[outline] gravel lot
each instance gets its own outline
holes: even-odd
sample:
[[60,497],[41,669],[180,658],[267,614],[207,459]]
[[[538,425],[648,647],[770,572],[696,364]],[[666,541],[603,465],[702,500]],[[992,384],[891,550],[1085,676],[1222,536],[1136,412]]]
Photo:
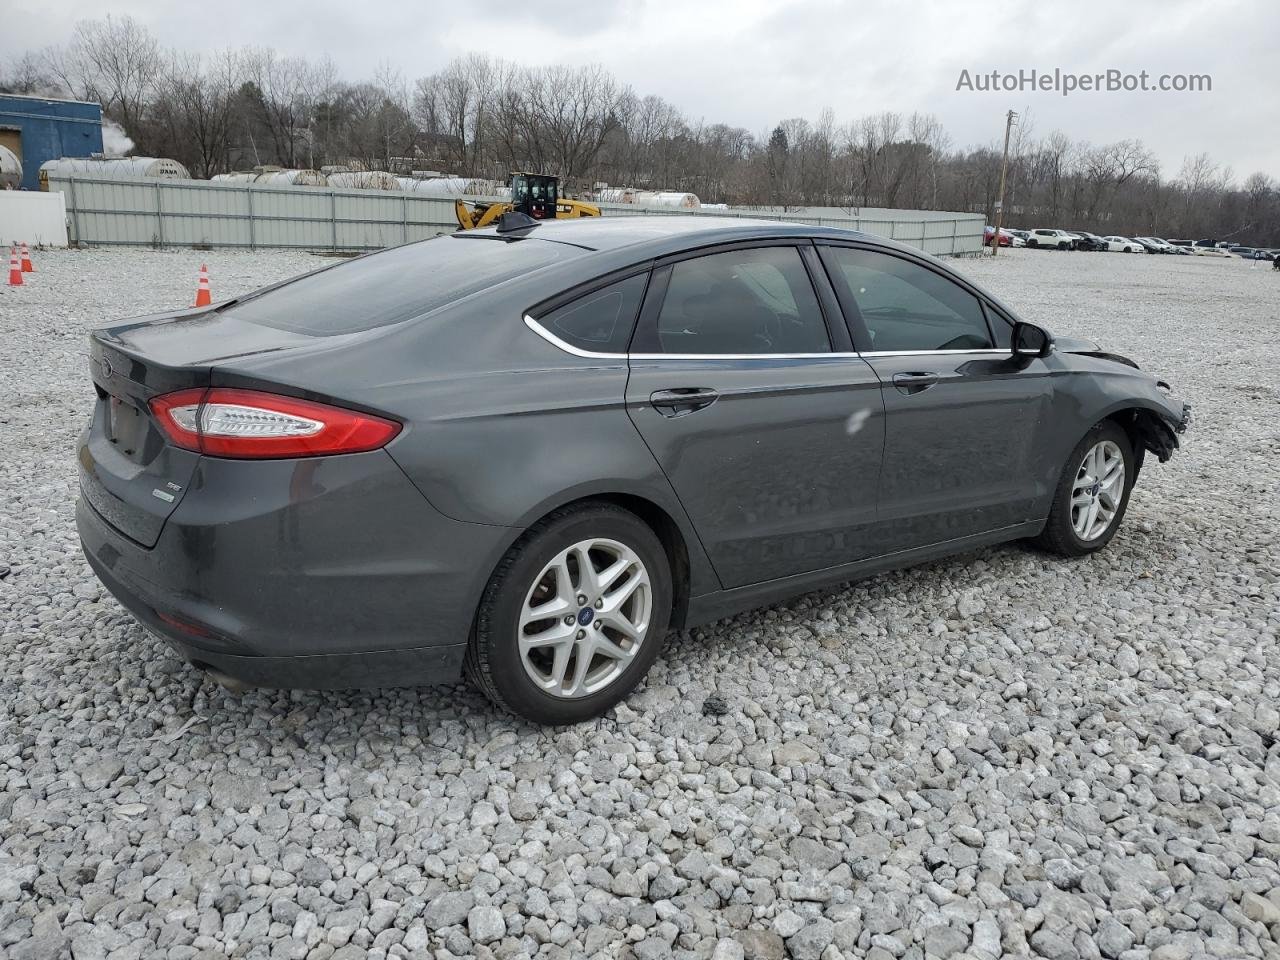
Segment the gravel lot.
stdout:
[[327,262],[308,255],[125,251],[42,253],[26,288],[0,288],[0,957],[404,957],[868,958],[1027,955],[1133,960],[1277,955],[1280,950],[1280,614],[1277,593],[1280,456],[1280,276],[1239,261],[1019,251],[960,265],[1037,321],[1098,340],[1164,374],[1197,410],[1186,448],[1169,464],[1147,466],[1120,536],[1101,556],[1064,563],[1015,544],[821,593],[674,637],[642,690],[605,720],[564,731],[540,730],[496,712],[466,686],[369,694],[255,692],[236,700],[202,679],[105,596],[81,557],[73,523],[73,444],[90,408],[83,333],[108,319],[190,303],[201,259],[207,259],[218,298]]

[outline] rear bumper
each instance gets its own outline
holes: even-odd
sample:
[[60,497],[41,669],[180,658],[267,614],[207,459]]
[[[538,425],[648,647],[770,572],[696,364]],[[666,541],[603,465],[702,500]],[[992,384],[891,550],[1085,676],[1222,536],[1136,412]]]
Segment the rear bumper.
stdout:
[[446,682],[459,677],[467,643],[442,644],[436,646],[343,653],[273,656],[236,655],[197,645],[189,635],[160,619],[158,612],[111,574],[94,555],[86,550],[88,562],[102,583],[138,620],[163,639],[183,658],[200,669],[211,669],[250,686],[305,689],[369,689]]
[[454,521],[436,512],[384,452],[294,461],[238,461],[202,458],[186,494],[149,549],[117,532],[82,496],[77,507],[77,524],[86,557],[102,583],[135,616],[191,662],[253,685],[302,688],[362,688],[448,682],[458,677],[476,606],[489,574],[515,533],[507,528]]

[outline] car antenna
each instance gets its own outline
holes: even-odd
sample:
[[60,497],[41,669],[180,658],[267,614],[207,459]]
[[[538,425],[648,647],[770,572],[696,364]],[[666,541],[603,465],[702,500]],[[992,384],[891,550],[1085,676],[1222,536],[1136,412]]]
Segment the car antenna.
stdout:
[[498,217],[496,232],[502,234],[520,233],[539,226],[540,221],[519,211],[509,211]]

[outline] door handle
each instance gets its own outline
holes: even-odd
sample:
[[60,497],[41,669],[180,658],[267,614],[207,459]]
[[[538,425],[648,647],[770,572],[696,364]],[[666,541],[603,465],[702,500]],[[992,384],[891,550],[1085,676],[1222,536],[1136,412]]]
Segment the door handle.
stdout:
[[665,417],[680,417],[704,408],[712,404],[719,396],[717,391],[711,388],[674,388],[652,392],[649,402]]
[[902,393],[910,395],[921,392],[938,382],[939,376],[936,372],[904,372],[895,374],[892,378],[895,387]]

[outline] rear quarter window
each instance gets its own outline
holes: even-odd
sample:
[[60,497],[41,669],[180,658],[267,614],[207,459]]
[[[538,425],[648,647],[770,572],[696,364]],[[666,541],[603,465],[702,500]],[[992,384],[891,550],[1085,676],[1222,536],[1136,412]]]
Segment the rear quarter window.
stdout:
[[543,328],[562,340],[579,349],[599,353],[626,353],[648,281],[648,272],[615,282],[595,290],[536,318]]
[[581,248],[531,238],[513,241],[474,237],[444,236],[383,251],[299,278],[227,308],[227,313],[239,319],[309,335],[324,336],[358,332],[409,320],[492,286],[582,254]]

